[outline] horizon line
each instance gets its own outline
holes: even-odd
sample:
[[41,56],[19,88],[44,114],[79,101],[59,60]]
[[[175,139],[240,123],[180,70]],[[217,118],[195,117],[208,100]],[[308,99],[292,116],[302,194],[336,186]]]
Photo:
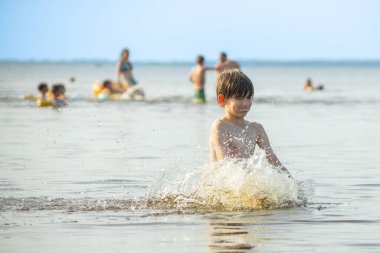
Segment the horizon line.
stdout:
[[[313,59],[234,59],[244,66],[254,65],[257,66],[380,66],[380,59],[346,59],[342,58],[332,59],[318,59]],[[28,64],[26,63],[37,64],[114,64],[117,60],[103,59],[92,59],[88,58],[88,59],[55,60],[41,59],[38,60],[34,59],[26,59],[22,60],[18,59],[0,59],[1,64],[13,63]],[[140,65],[193,65],[195,60],[189,61],[191,60],[137,60],[132,62],[133,64]],[[218,61],[215,59],[206,62],[212,63],[216,63]]]

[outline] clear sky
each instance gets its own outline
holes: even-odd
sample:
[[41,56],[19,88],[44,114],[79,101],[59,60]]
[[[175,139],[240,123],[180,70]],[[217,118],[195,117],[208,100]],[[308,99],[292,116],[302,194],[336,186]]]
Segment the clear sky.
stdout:
[[216,59],[220,51],[226,51],[231,58],[239,59],[280,60],[341,59],[380,59],[380,0],[320,0],[316,1],[300,0],[217,0],[213,1],[201,0],[184,1],[180,0],[44,0],[0,0],[0,60],[74,60],[87,59],[112,60],[118,58],[121,48],[128,47],[131,51],[132,61],[192,61],[197,54],[203,54],[208,59]]

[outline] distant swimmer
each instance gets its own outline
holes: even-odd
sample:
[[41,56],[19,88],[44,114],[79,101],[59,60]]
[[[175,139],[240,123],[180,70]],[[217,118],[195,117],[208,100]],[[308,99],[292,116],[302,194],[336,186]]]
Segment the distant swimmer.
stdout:
[[227,55],[225,52],[221,52],[219,57],[219,61],[215,66],[216,71],[219,73],[220,73],[225,70],[230,69],[240,69],[240,66],[238,62],[232,60],[228,60]]
[[215,120],[211,128],[210,143],[210,157],[212,161],[220,161],[228,158],[247,159],[253,156],[256,144],[265,152],[266,158],[271,165],[280,166],[282,171],[289,173],[287,169],[282,165],[272,149],[267,135],[262,125],[257,122],[250,122],[244,119],[251,107],[254,93],[254,88],[250,79],[238,69],[232,70],[225,70],[217,77],[216,89],[217,101],[224,110],[225,114],[223,118]]
[[54,107],[59,108],[63,107],[67,105],[67,99],[65,95],[65,86],[62,84],[54,84],[52,87],[52,94],[53,96],[51,101]]
[[125,90],[120,83],[112,81],[107,79],[102,82],[96,82],[92,87],[92,91],[95,97],[101,94],[109,95],[110,94],[120,94],[124,92]]
[[312,82],[313,81],[309,78],[305,80],[304,91],[322,90],[324,90],[324,86],[321,84],[317,86],[313,86]]
[[36,102],[38,106],[45,106],[43,105],[47,104],[48,99],[47,96],[49,89],[47,84],[43,82],[38,85],[38,89],[40,93],[38,97]]
[[20,95],[20,99],[27,100],[35,101],[38,102],[38,100],[43,100],[43,101],[47,99],[48,87],[48,86],[45,82],[41,82],[37,87],[38,91],[39,91],[39,95],[37,97],[35,94],[31,93],[21,96]]
[[206,74],[205,74],[207,70],[213,70],[216,68],[205,67],[204,64],[205,58],[201,55],[199,55],[196,60],[196,65],[192,67],[190,74],[189,79],[193,84],[195,95],[195,103],[205,103],[206,101],[205,92],[204,87],[205,89],[205,83],[206,79],[205,78]]
[[125,89],[127,89],[137,84],[137,82],[134,78],[132,73],[133,67],[129,60],[129,57],[130,53],[128,49],[124,49],[121,53],[121,57],[119,61],[118,61],[116,65],[117,77],[118,82],[119,82],[123,85]]
[[112,81],[107,79],[102,82],[96,82],[92,87],[92,91],[95,98],[102,99],[106,99],[117,100],[122,98],[129,97],[133,99],[141,99],[145,97],[145,93],[143,89],[137,87],[133,87],[125,89],[125,88],[121,83]]

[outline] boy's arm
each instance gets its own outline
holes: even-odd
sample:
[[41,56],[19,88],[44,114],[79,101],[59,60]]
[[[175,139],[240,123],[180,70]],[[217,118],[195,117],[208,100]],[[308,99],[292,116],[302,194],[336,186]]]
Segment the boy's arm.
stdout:
[[260,148],[264,150],[266,157],[267,161],[271,164],[275,166],[280,166],[282,167],[281,170],[289,174],[290,174],[287,169],[283,166],[275,154],[270,145],[269,139],[265,131],[265,130],[261,124],[257,124],[258,134],[258,136],[257,143]]

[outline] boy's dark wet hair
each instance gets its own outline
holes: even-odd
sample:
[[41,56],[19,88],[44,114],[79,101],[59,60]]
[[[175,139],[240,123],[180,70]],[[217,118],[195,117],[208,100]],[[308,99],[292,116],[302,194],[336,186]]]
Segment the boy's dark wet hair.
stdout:
[[244,73],[237,69],[232,69],[226,70],[219,74],[217,79],[216,96],[222,94],[226,100],[230,98],[240,99],[245,97],[252,98],[254,94],[254,89],[253,85],[251,81]]
[[220,55],[220,56],[224,56],[222,57],[227,58],[227,54],[225,52],[221,52]]
[[43,82],[38,85],[38,90],[41,91],[44,89],[48,89],[48,85],[45,83]]
[[201,55],[199,55],[196,59],[196,63],[201,64],[205,63],[204,62],[204,57]]

